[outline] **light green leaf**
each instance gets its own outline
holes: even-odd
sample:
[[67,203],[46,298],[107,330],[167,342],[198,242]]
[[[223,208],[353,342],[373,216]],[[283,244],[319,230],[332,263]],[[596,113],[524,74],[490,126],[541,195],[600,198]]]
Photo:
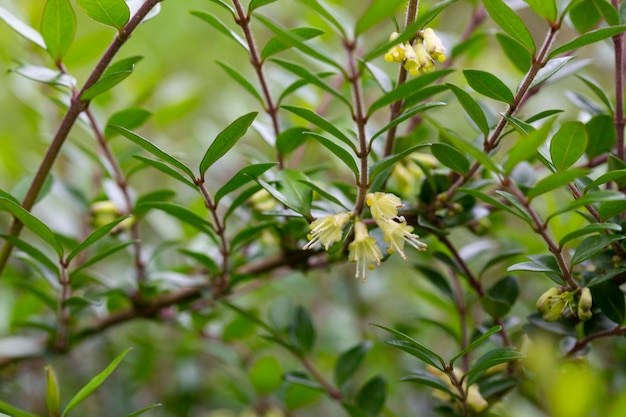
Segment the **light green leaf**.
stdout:
[[591,189],[607,183],[613,181],[620,179],[626,176],[626,169],[622,169],[618,170],[610,171],[602,175],[587,185],[584,190],[585,192]]
[[122,32],[125,25],[128,21],[130,17],[130,10],[125,1],[123,0],[77,0],[78,4],[89,17],[98,22],[110,26],[115,27],[120,32]]
[[487,119],[480,105],[475,101],[472,96],[460,87],[450,83],[445,84],[450,88],[465,111],[466,113],[484,135],[487,136],[489,132],[489,127]]
[[0,238],[4,239],[15,247],[27,254],[46,268],[55,274],[55,276],[59,276],[59,268],[58,264],[54,262],[45,254],[40,250],[26,242],[18,238],[4,234],[0,234]]
[[431,152],[439,162],[456,172],[463,174],[467,174],[470,167],[470,163],[464,155],[455,148],[445,143],[436,143],[431,146]]
[[309,109],[301,107],[289,106],[281,106],[285,109],[312,123],[340,140],[348,146],[357,154],[357,149],[355,144],[355,140],[351,139],[340,130],[336,125]]
[[272,356],[265,356],[256,361],[250,370],[248,376],[256,392],[263,395],[269,394],[280,387],[283,379],[282,370],[280,364],[276,358]]
[[617,134],[614,122],[612,116],[607,114],[598,114],[590,119],[585,125],[588,136],[594,139],[587,142],[586,155],[590,158],[594,158],[602,155],[612,150],[617,140]]
[[562,238],[559,242],[559,247],[561,248],[567,243],[576,238],[589,234],[604,232],[609,231],[621,232],[623,228],[619,225],[614,223],[594,223],[586,226],[582,228],[569,233]]
[[79,273],[79,272],[116,253],[135,243],[135,241],[128,241],[115,245],[114,245],[97,253],[97,254],[83,263],[78,267],[70,272],[70,277],[71,277]]
[[525,354],[513,350],[509,348],[498,348],[489,351],[479,358],[466,375],[467,375],[467,386],[471,386],[482,374],[490,368],[497,365],[525,358]]
[[59,388],[58,379],[54,370],[52,366],[49,365],[45,367],[46,375],[46,399],[48,414],[53,417],[57,417],[60,416],[60,393]]
[[256,178],[271,168],[277,165],[277,163],[261,163],[244,167],[239,171],[223,186],[215,193],[215,200],[216,204],[226,195],[232,192]]
[[152,409],[159,407],[163,406],[162,405],[161,403],[154,403],[156,404],[152,404],[139,410],[127,415],[126,417],[137,417]]
[[133,155],[133,158],[138,160],[145,164],[150,166],[181,182],[194,189],[198,189],[196,185],[178,171],[172,168],[168,165],[164,163],[159,160],[148,158],[141,155]]
[[520,16],[514,11],[502,0],[482,0],[485,8],[495,23],[499,25],[504,31],[523,45],[533,54],[535,53],[536,47],[532,36]]
[[587,133],[583,124],[579,122],[569,122],[562,125],[552,139],[550,145],[550,152],[553,164],[558,171],[562,171],[566,170],[574,164],[584,153],[587,146]]
[[60,86],[65,87],[71,90],[76,86],[76,80],[71,76],[50,68],[41,66],[31,65],[23,65],[10,70],[10,72],[14,72],[28,79],[50,85],[55,86]]
[[456,355],[450,360],[449,365],[452,367],[455,361],[479,346],[485,342],[494,334],[502,330],[502,326],[498,325],[492,327],[486,332],[466,346],[463,350]]
[[88,101],[101,94],[109,90],[131,75],[134,70],[135,64],[143,58],[140,56],[133,56],[119,61],[113,64],[105,71],[100,79],[96,83],[85,90],[81,96],[81,100]]
[[571,260],[571,265],[573,266],[591,258],[602,251],[604,247],[614,242],[624,239],[626,237],[622,235],[610,235],[602,234],[600,235],[594,235],[586,238],[579,244]]
[[226,63],[217,59],[216,63],[234,80],[238,83],[255,98],[258,100],[261,105],[264,105],[264,101],[260,94],[250,81],[242,74],[240,70],[237,70]]
[[40,47],[45,50],[46,48],[46,44],[42,35],[36,30],[15,16],[3,7],[0,7],[0,19],[4,21],[17,33],[26,39],[34,43]]
[[527,198],[530,200],[549,191],[565,186],[575,179],[586,175],[589,171],[585,169],[572,169],[574,170],[565,171],[549,175],[538,182],[528,191]]
[[72,43],[74,37],[76,26],[76,18],[73,10],[70,4],[69,0],[47,0],[44,10],[41,25],[41,32],[47,47],[49,53],[55,62],[60,62]]
[[538,71],[529,88],[531,89],[537,86],[547,80],[554,75],[559,71],[570,61],[575,57],[572,56],[566,56],[552,59],[547,62],[545,66],[544,66]]
[[193,10],[190,14],[199,18],[203,20],[225,35],[229,38],[233,40],[241,46],[247,51],[249,50],[247,43],[241,36],[232,30],[220,20],[212,14],[206,12]]
[[[135,129],[143,125],[152,114],[150,111],[140,108],[130,108],[114,113],[107,121],[107,126],[112,125],[121,126],[129,130]],[[109,139],[116,134],[116,132],[107,127],[105,130],[105,134]]]
[[24,411],[5,402],[0,399],[0,412],[4,413],[11,417],[39,417],[41,416]]
[[370,379],[361,387],[356,396],[355,403],[361,413],[360,416],[365,417],[378,417],[382,409],[383,409],[387,394],[388,389],[388,385],[384,377],[380,375],[376,375]]
[[[261,59],[264,60],[269,57],[292,47],[292,45],[281,40],[277,37],[276,37],[269,40],[268,42],[261,52]],[[308,40],[321,35],[325,32],[320,29],[309,27],[301,27],[288,30],[294,37],[300,38],[303,40]]]
[[538,15],[546,19],[550,22],[555,22],[557,18],[557,8],[555,0],[524,0]]
[[459,394],[454,392],[449,388],[447,384],[437,377],[425,371],[417,370],[402,378],[401,377],[401,381],[411,382],[422,385],[428,386],[435,389],[442,391],[448,395],[454,398],[458,398]]
[[249,16],[252,12],[254,10],[265,5],[275,2],[277,0],[251,0],[248,7],[248,14]]
[[624,201],[624,195],[618,192],[607,190],[601,190],[597,191],[592,191],[588,192],[582,197],[562,206],[561,204],[560,208],[550,214],[546,220],[546,223],[554,217],[566,212],[572,211],[583,206],[599,202],[620,202]]
[[620,25],[597,29],[597,30],[587,33],[555,49],[549,54],[548,59],[550,59],[554,57],[565,53],[602,40],[616,35],[625,31],[626,29],[626,25]]
[[359,168],[356,162],[354,155],[352,154],[342,147],[338,145],[331,140],[323,136],[316,133],[311,132],[307,132],[307,134],[316,140],[336,156],[354,173],[355,177],[358,177],[359,173]]
[[536,153],[538,149],[546,140],[552,127],[553,121],[554,120],[544,123],[541,127],[522,138],[512,147],[508,154],[508,158],[504,164],[504,168],[507,173],[510,173],[517,164],[532,158]]
[[345,38],[346,34],[344,29],[344,25],[338,21],[335,17],[333,12],[329,10],[328,6],[317,0],[299,0],[306,5],[326,20]]
[[490,171],[496,173],[502,173],[502,168],[497,163],[480,149],[479,149],[472,144],[459,137],[453,132],[446,130],[439,126],[439,131],[444,141],[449,142],[460,151],[472,157],[485,168]]
[[334,378],[338,387],[342,387],[354,374],[371,348],[373,344],[370,342],[363,342],[342,353],[336,361],[334,371]]
[[434,352],[424,346],[407,335],[397,330],[381,325],[370,323],[399,337],[403,340],[392,340],[387,342],[387,343],[400,348],[410,354],[442,371],[445,371],[446,364],[441,357]]
[[32,232],[38,236],[52,248],[56,251],[60,258],[62,258],[64,251],[62,245],[54,234],[47,225],[33,215],[18,204],[11,200],[1,197],[0,198],[0,209],[9,213],[19,220],[21,222]]
[[607,94],[604,88],[598,84],[595,80],[587,76],[581,74],[577,74],[576,77],[578,78],[586,84],[603,103],[606,107],[608,112],[613,115],[614,111],[614,107],[611,100]]
[[465,69],[463,73],[468,83],[476,92],[496,100],[504,102],[508,104],[512,104],[514,97],[510,89],[499,79],[491,73],[484,71],[469,69]]
[[237,119],[219,133],[207,150],[200,164],[200,177],[204,179],[205,174],[208,168],[228,152],[247,131],[258,114],[258,112],[251,112]]
[[526,257],[531,260],[523,262],[512,265],[507,268],[507,272],[518,271],[545,272],[557,274],[561,274],[559,267],[553,255],[533,255]]
[[265,181],[259,178],[257,178],[254,180],[274,198],[279,202],[287,207],[291,209],[295,212],[305,217],[306,213],[302,211],[302,208],[296,203],[287,198],[285,195]]
[[355,37],[366,31],[380,22],[394,15],[399,6],[406,2],[403,0],[373,0],[362,16],[358,19],[355,30]]
[[94,231],[70,253],[66,256],[66,263],[69,263],[76,256],[81,252],[97,241],[105,236],[114,228],[125,219],[129,218],[129,216],[123,216],[110,223],[103,226],[99,228]]
[[419,149],[425,147],[432,145],[429,143],[423,143],[425,144],[420,144],[407,149],[401,152],[380,160],[373,164],[370,168],[369,179],[372,184],[376,178],[388,168],[390,168],[398,162],[412,153]]
[[190,210],[182,206],[169,202],[148,201],[138,204],[136,208],[137,216],[141,216],[151,209],[158,209],[192,226],[198,230],[209,235],[213,235],[213,226],[205,219],[199,216]]
[[372,136],[370,140],[370,145],[378,137],[386,132],[392,128],[409,119],[419,113],[424,112],[430,109],[439,107],[447,105],[443,102],[429,102],[420,104],[409,109],[402,113],[397,117],[378,131]]
[[495,36],[500,45],[502,50],[513,64],[523,73],[527,73],[532,63],[532,55],[525,47],[516,40],[505,34],[501,33],[497,33]]

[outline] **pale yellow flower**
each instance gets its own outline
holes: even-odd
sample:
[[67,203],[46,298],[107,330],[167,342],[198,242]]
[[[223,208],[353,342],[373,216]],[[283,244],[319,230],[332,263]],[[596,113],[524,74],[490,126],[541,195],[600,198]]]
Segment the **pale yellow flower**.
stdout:
[[433,29],[427,28],[423,30],[422,35],[427,53],[434,59],[440,62],[444,62],[446,58],[445,54],[446,50],[441,40],[435,33]]
[[374,238],[370,237],[366,225],[360,221],[356,221],[354,225],[355,237],[353,242],[349,246],[349,260],[357,263],[355,277],[357,278],[361,277],[364,282],[365,282],[368,269],[373,270],[375,265],[379,265],[382,257],[382,252],[378,247]]
[[366,203],[370,208],[372,216],[377,222],[385,222],[397,218],[398,214],[398,209],[404,206],[400,198],[393,194],[380,192],[366,194]]
[[419,240],[418,241],[419,236],[412,233],[414,227],[407,225],[405,218],[401,218],[402,222],[392,221],[386,222],[379,225],[384,235],[384,240],[389,243],[388,253],[391,254],[397,251],[406,262],[407,258],[404,252],[404,248],[405,242],[409,244],[419,251],[426,251],[427,245]]
[[310,224],[311,233],[307,236],[309,241],[302,249],[311,249],[319,242],[327,251],[331,244],[337,242],[342,238],[343,228],[350,219],[350,213],[344,212],[329,216],[319,218]]

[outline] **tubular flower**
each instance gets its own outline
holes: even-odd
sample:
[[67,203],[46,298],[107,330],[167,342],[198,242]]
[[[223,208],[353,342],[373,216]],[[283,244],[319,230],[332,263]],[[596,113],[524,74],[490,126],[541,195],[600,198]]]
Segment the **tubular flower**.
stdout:
[[[404,61],[407,42],[403,44],[398,44],[389,49],[389,50],[384,56],[385,61],[390,62],[396,62],[400,63]],[[390,41],[394,40],[400,35],[396,32],[393,32],[390,37]]]
[[434,30],[430,28],[423,29],[422,35],[427,53],[434,59],[440,62],[444,62],[446,58],[445,54],[446,50],[440,38],[435,34]]
[[311,249],[318,243],[322,244],[327,251],[329,246],[341,239],[343,228],[350,219],[351,215],[347,211],[333,215],[319,218],[310,224],[311,233],[307,236],[309,241],[302,249]]
[[375,266],[374,264],[379,265],[382,257],[382,253],[378,247],[374,238],[370,237],[365,224],[360,221],[356,221],[354,225],[355,235],[354,241],[349,246],[349,260],[353,262],[357,262],[355,278],[361,277],[364,283],[366,279],[367,270],[373,270]]
[[398,217],[398,209],[404,206],[400,198],[393,194],[380,192],[366,194],[366,203],[370,208],[372,216],[378,224],[383,223]]
[[418,240],[419,236],[412,233],[414,227],[407,225],[405,218],[401,218],[403,222],[390,221],[379,225],[384,235],[384,240],[389,243],[388,253],[392,254],[397,251],[406,262],[407,258],[404,252],[404,247],[406,241],[408,243],[419,251],[425,251],[427,247],[426,244]]
[[578,303],[577,311],[577,315],[580,320],[583,321],[589,320],[592,316],[592,310],[591,312],[592,304],[592,296],[589,287],[584,287],[581,292]]

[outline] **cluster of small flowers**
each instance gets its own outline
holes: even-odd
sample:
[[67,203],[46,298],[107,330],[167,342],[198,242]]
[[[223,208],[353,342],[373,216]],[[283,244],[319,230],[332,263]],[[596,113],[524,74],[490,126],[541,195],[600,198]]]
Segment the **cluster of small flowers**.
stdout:
[[[426,244],[418,240],[419,236],[412,233],[413,227],[408,225],[404,217],[398,215],[398,211],[403,205],[399,197],[389,193],[376,192],[366,195],[366,202],[370,209],[372,217],[382,232],[385,240],[389,245],[388,254],[398,252],[406,262],[407,258],[404,252],[404,244],[408,243],[419,251],[426,251]],[[367,270],[372,270],[375,266],[379,265],[383,255],[374,238],[370,236],[366,225],[358,218],[354,218],[354,239],[349,245],[349,260],[357,263],[355,278],[361,277],[365,282]],[[302,249],[311,249],[319,242],[327,251],[330,245],[341,240],[344,226],[352,219],[353,215],[347,212],[337,214],[320,218],[311,223],[308,237],[309,241]]]
[[[445,54],[446,50],[441,40],[430,27],[418,32],[416,41],[413,46],[408,42],[398,44],[391,48],[383,58],[388,62],[394,62],[403,63],[404,68],[411,76],[415,76],[421,73],[426,73],[434,71],[434,61],[444,62],[446,58]],[[399,35],[397,32],[393,32],[390,37],[390,41],[397,39]]]
[[[574,311],[572,305],[574,301],[574,293],[555,287],[549,289],[541,295],[537,301],[536,306],[538,310],[542,314],[545,321],[555,321],[559,319],[565,310],[569,307],[573,314]],[[589,320],[592,316],[592,296],[589,288],[585,287],[580,290],[576,312],[576,316],[582,321]]]

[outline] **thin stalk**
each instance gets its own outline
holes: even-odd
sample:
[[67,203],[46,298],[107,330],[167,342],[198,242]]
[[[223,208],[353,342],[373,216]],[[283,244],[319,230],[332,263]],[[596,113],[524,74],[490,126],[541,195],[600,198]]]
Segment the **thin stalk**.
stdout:
[[204,179],[197,180],[197,185],[203,197],[206,206],[211,213],[215,229],[220,241],[220,252],[222,256],[221,269],[220,273],[215,283],[215,290],[219,293],[225,292],[228,288],[229,284],[229,276],[228,267],[230,255],[229,245],[226,233],[225,225],[219,215],[217,209],[217,205],[214,201],[204,183]]
[[317,369],[308,359],[304,357],[300,357],[299,359],[307,370],[333,400],[340,402],[343,400],[343,394],[329,383]]
[[63,260],[61,263],[59,282],[61,286],[61,291],[59,296],[57,309],[58,321],[57,336],[54,345],[54,349],[60,352],[65,352],[69,347],[69,331],[70,311],[65,302],[71,297],[72,290],[71,287],[71,282],[67,272],[67,265]]
[[[621,33],[613,37],[615,66],[614,70],[615,82],[615,97],[616,103],[614,121],[617,135],[616,146],[616,155],[621,161],[625,161],[624,136],[625,121],[624,108],[624,34]],[[620,0],[612,0],[612,4],[619,13],[620,7]]]
[[[32,209],[53,166],[63,145],[80,114],[87,109],[90,103],[80,98],[84,91],[96,83],[122,47],[143,19],[161,0],[147,0],[140,8],[114,39],[92,71],[81,90],[72,96],[69,107],[38,169],[22,203],[22,207],[28,211]],[[14,246],[6,239],[0,254],[0,277],[10,257],[13,247]],[[23,227],[22,223],[14,217],[7,234],[12,237],[18,237]]]

